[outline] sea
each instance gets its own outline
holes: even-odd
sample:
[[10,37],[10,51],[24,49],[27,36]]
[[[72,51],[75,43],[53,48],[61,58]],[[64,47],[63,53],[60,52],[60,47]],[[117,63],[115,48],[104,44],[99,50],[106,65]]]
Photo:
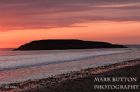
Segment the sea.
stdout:
[[[140,50],[138,53],[138,50],[130,48],[117,49],[106,49],[102,48],[104,49],[87,49],[67,50],[48,50],[28,51],[14,51],[11,49],[4,49],[0,50],[0,84],[11,83],[29,80],[36,79],[45,78],[51,76],[68,72],[73,71],[79,70],[85,68],[92,67],[96,67],[108,64],[124,61],[124,59],[129,60],[137,58],[140,58]],[[134,52],[136,53],[134,56]],[[131,58],[130,56],[131,54]]]
[[97,50],[88,49],[90,50],[48,50],[32,51],[21,51],[5,50],[1,50],[0,53],[0,71],[7,70],[22,68],[37,66],[53,64],[65,63],[66,62],[79,61],[83,59],[87,59],[93,57],[101,55],[106,55],[110,54],[126,52],[128,50],[111,50],[109,49],[105,50],[101,50],[95,49]]

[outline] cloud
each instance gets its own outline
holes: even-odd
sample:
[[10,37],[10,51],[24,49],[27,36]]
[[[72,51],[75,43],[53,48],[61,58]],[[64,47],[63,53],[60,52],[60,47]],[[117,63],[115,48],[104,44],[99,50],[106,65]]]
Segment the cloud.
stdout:
[[107,20],[114,21],[140,21],[140,1],[138,0],[0,0],[0,12],[1,10],[0,17],[0,29],[3,30],[7,30],[26,29],[43,29],[55,27],[67,26],[71,26],[75,23],[79,23],[89,21]]

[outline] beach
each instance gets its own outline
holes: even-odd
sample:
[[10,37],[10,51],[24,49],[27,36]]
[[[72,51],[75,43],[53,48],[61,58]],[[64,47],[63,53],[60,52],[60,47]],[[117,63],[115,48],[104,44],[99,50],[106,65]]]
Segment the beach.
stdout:
[[[113,82],[112,83],[111,78],[115,77],[120,77],[118,78],[124,77],[128,78],[135,77],[139,78],[140,55],[140,53],[139,49],[104,49],[100,50],[97,49],[93,50],[86,50],[82,51],[78,50],[71,51],[67,51],[67,54],[65,51],[61,52],[57,51],[58,55],[67,55],[63,57],[69,61],[61,61],[61,58],[59,61],[58,63],[47,64],[41,65],[37,63],[37,66],[29,66],[18,68],[12,68],[2,71],[0,71],[1,76],[1,80],[0,81],[1,85],[0,88],[2,92],[30,92],[28,91],[35,92],[92,92],[96,90],[97,92],[101,90],[106,91],[104,88],[109,90],[112,86],[110,85],[107,86],[102,84],[107,82],[110,84],[116,83],[121,84],[120,82]],[[96,81],[94,81],[97,76],[98,79],[98,76],[105,78],[109,76],[110,78],[105,80],[94,82]],[[20,54],[20,59],[24,57],[24,59],[30,61],[32,64],[32,59],[25,59],[32,55],[25,55],[21,56]],[[46,52],[45,53],[33,56],[32,57],[38,56],[44,57]],[[134,89],[129,92],[137,91],[139,89]],[[134,84],[132,83],[123,82],[127,84]],[[136,85],[139,80],[137,78]],[[133,88],[133,85],[129,85],[129,86]],[[58,57],[60,58],[60,56],[56,56],[55,59]],[[95,85],[96,83],[102,85]],[[71,57],[67,57],[68,55],[72,56]],[[73,54],[73,56],[69,54],[74,53]],[[14,56],[9,57],[12,58],[16,56]],[[56,51],[52,52],[54,53],[55,52],[56,54]],[[73,58],[70,61],[69,59]],[[106,80],[110,80],[111,81],[106,81]],[[138,87],[139,86],[134,86],[134,87]],[[23,64],[21,61],[21,65]],[[51,55],[53,54],[48,54]],[[88,88],[90,87],[91,89]]]
[[[1,86],[1,91],[8,92],[103,92],[101,91],[108,92],[139,92],[139,86],[140,80],[139,82],[140,74],[140,70],[139,72],[140,66],[140,59],[136,59],[136,60],[127,61],[119,63],[112,64],[110,65],[93,68],[89,68],[78,71],[72,71],[68,73],[54,76],[48,78],[32,80],[24,81],[26,82],[13,83]],[[121,87],[119,90],[119,88],[114,89],[116,84],[118,88],[119,86],[118,85],[122,86]],[[107,87],[96,87],[100,85],[105,86],[109,86]],[[114,79],[114,81],[110,80],[113,79]],[[125,85],[125,88],[122,87]],[[111,86],[113,86],[112,90],[111,87]]]

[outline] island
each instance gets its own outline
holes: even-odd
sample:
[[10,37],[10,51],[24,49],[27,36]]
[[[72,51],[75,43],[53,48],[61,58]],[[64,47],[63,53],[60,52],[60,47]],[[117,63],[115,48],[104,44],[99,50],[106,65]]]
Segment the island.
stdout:
[[29,43],[27,43],[23,45],[22,45],[19,47],[13,50],[60,50],[75,49],[87,49],[102,48],[127,48],[126,46],[115,44],[108,43],[106,42],[92,41],[88,41],[73,39],[50,39],[46,40],[36,40]]

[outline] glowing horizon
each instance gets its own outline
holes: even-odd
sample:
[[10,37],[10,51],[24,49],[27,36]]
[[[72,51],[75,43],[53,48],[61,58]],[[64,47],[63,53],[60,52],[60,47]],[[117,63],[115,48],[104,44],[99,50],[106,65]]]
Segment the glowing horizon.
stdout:
[[96,41],[101,41],[119,44],[140,44],[140,40],[139,42],[140,36],[140,1],[138,0],[130,0],[124,1],[120,0],[116,1],[104,0],[33,0],[35,1],[29,0],[20,1],[18,0],[11,0],[9,1],[5,0],[1,0],[0,3],[0,11],[3,13],[0,13],[0,48],[15,48],[20,46],[21,45],[34,40],[49,39],[76,39]]

